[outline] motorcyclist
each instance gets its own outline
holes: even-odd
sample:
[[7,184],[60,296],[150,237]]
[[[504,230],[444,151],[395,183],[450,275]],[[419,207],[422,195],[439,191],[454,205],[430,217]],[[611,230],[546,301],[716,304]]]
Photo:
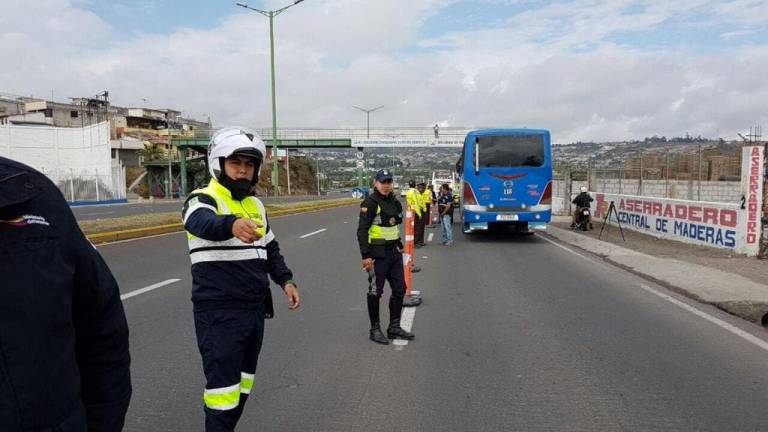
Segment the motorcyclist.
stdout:
[[[571,228],[575,228],[581,212],[585,208],[589,208],[593,199],[589,194],[587,187],[580,187],[580,194],[575,197],[572,202],[576,207],[576,209],[572,215],[572,221]],[[591,218],[591,211],[587,221],[589,229],[593,229]]]

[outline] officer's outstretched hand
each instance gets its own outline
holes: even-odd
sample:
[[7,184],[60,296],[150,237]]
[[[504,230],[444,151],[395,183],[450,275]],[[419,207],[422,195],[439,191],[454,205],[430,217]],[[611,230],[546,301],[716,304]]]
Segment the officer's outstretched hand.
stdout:
[[300,298],[298,290],[296,286],[292,283],[288,283],[283,288],[289,304],[289,309],[292,310],[298,309],[300,306]]
[[367,258],[362,260],[362,267],[365,271],[369,271],[374,268],[374,260],[371,258]]
[[232,227],[232,234],[244,243],[253,243],[262,237],[257,233],[257,229],[262,227],[263,225],[257,223],[252,220],[243,218],[238,218],[234,223]]

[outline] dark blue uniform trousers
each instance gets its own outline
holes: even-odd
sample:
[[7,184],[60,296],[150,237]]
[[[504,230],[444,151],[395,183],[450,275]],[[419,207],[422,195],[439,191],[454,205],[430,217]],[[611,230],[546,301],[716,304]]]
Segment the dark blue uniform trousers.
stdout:
[[406,289],[405,285],[403,259],[402,254],[395,249],[387,249],[384,256],[375,258],[374,263],[374,270],[376,278],[376,294],[380,297],[383,293],[383,289],[386,281],[388,281],[392,292],[392,296],[402,298]]
[[[264,316],[259,310],[245,309],[219,309],[195,312],[194,317],[198,346],[202,357],[204,373],[206,378],[206,388],[204,397],[205,407],[205,432],[229,432],[233,431],[243,411],[244,405],[253,386],[253,379],[263,339],[264,325]],[[238,391],[240,397],[232,396],[233,388]]]

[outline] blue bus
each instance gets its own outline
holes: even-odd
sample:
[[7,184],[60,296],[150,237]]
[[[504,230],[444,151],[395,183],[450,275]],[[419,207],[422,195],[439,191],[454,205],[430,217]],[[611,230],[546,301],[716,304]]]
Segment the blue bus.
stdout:
[[544,230],[551,219],[552,199],[552,169],[550,131],[539,129],[488,129],[469,132],[465,139],[462,154],[456,168],[461,177],[462,189],[461,203],[463,232],[484,231],[495,225],[509,225],[518,233],[532,233],[536,230]]

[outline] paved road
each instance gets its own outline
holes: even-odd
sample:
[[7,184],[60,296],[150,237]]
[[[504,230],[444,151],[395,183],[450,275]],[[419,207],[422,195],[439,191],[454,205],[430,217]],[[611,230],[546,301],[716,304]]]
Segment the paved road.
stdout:
[[[664,289],[589,257],[580,256],[542,237],[460,236],[451,249],[433,243],[418,251],[423,272],[415,274],[415,286],[424,293],[425,303],[416,310],[412,328],[418,338],[404,346],[379,346],[368,341],[364,300],[365,282],[354,240],[355,208],[340,208],[315,213],[277,218],[272,222],[290,266],[294,269],[303,295],[303,310],[290,313],[283,298],[276,296],[277,317],[269,321],[254,391],[240,425],[242,431],[588,431],[649,430],[768,431],[768,351],[755,345],[766,341],[763,330],[696,303],[695,308],[758,338],[752,343],[682,308],[691,302],[673,303],[647,290],[665,293]],[[126,293],[176,277],[182,281],[124,300],[131,331],[134,391],[125,431],[202,431],[201,392],[204,384],[191,316],[189,267],[184,237],[176,234],[99,247]],[[299,236],[321,229],[327,230],[305,238]]]
[[[90,206],[81,206],[73,207],[72,210],[78,220],[93,220],[105,218],[111,218],[134,215],[153,213],[159,213],[176,211],[180,211],[184,201],[176,200],[164,200],[151,203],[148,202],[121,204]],[[287,196],[275,198],[260,198],[265,203],[312,201],[322,199],[336,199],[340,198],[351,197],[351,194],[343,194],[335,193],[333,194],[319,196],[315,195],[293,196]]]

